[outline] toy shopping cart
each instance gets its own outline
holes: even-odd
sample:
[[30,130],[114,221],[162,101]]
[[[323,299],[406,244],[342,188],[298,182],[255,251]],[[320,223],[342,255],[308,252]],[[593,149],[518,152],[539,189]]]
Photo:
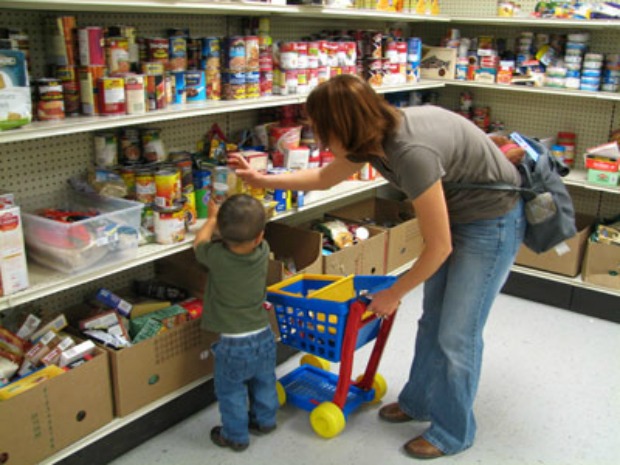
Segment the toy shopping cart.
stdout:
[[[344,429],[347,416],[363,403],[379,401],[387,391],[386,381],[376,371],[393,322],[393,316],[382,319],[365,309],[369,300],[365,296],[389,287],[396,278],[384,276],[343,276],[301,274],[269,287],[267,298],[273,305],[281,336],[281,342],[308,353],[301,358],[301,366],[278,380],[278,393],[281,405],[287,401],[300,408],[310,411],[310,424],[318,435],[327,438],[335,437]],[[374,339],[376,341],[364,374],[352,382],[351,377],[354,351]],[[330,362],[340,362],[339,375],[328,372]]]

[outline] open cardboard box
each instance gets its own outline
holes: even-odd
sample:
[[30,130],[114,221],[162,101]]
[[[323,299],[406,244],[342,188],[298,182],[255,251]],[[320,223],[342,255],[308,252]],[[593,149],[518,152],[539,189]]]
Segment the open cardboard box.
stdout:
[[97,347],[94,358],[84,364],[46,381],[12,398],[0,402],[0,462],[7,465],[34,465],[107,424],[113,420],[113,404],[108,352]]
[[[535,253],[524,245],[522,245],[517,255],[515,264],[572,277],[577,276],[581,271],[582,263],[588,238],[590,234],[595,220],[592,216],[584,215],[576,215],[576,223],[578,231],[576,235],[565,242],[569,249],[566,253],[559,255],[555,249],[539,254]],[[565,250],[562,245],[560,250]]]
[[604,244],[595,242],[588,240],[585,255],[582,272],[582,279],[586,282],[612,289],[620,289],[620,246],[611,244]]
[[[387,247],[385,272],[389,273],[409,263],[418,257],[423,248],[423,240],[419,228],[418,221],[415,217],[411,203],[379,198],[371,198],[334,210],[329,211],[327,215],[349,221],[364,223],[372,221],[374,226],[387,230]],[[405,220],[402,218],[410,218]]]

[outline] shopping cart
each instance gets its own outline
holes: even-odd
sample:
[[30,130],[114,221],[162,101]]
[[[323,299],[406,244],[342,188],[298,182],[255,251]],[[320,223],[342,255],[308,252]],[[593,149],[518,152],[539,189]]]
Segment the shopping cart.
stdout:
[[[396,278],[384,276],[341,276],[300,274],[269,287],[267,299],[273,305],[281,336],[281,342],[307,353],[301,358],[302,365],[278,380],[278,394],[281,405],[287,402],[310,412],[310,422],[313,429],[318,435],[327,438],[335,437],[344,429],[348,415],[362,404],[379,401],[387,391],[386,381],[376,371],[393,322],[393,315],[383,319],[366,310],[369,296],[378,291],[389,287]],[[351,377],[354,351],[374,339],[375,343],[364,374],[352,382]],[[329,361],[340,362],[339,375],[329,372]]]

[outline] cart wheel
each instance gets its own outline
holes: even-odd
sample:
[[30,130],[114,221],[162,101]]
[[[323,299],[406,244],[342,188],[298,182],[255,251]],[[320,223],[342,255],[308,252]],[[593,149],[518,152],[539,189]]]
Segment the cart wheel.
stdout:
[[[376,373],[373,382],[372,387],[375,391],[375,395],[373,399],[370,403],[376,403],[380,401],[384,397],[387,392],[387,383],[382,374]],[[363,374],[357,377],[356,382],[360,382],[363,377]]]
[[276,381],[276,388],[279,405],[282,406],[286,403],[286,392],[283,386],[280,381]]
[[310,365],[323,370],[328,371],[330,370],[330,362],[322,358],[315,356],[311,354],[305,354],[300,360],[300,365]]
[[346,422],[343,412],[337,405],[331,402],[323,402],[312,410],[310,414],[310,422],[315,433],[324,438],[328,439],[336,436],[344,429]]

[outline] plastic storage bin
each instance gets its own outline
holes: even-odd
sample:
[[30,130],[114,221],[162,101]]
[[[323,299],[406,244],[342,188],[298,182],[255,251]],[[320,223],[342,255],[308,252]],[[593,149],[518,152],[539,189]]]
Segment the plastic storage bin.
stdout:
[[[268,299],[273,305],[283,343],[333,362],[341,362],[342,341],[349,311],[349,305],[359,297],[389,287],[396,278],[387,276],[357,276],[353,275],[346,277],[331,275],[306,275],[302,274],[281,282],[268,288]],[[376,337],[380,321],[376,320],[360,329],[356,345],[356,349],[362,346]]]
[[95,216],[68,222],[57,221],[40,215],[42,209],[32,212],[23,212],[23,225],[28,258],[46,266],[65,273],[77,273],[122,260],[134,258],[137,253],[143,204],[127,200],[93,195],[70,193],[61,204],[49,205],[50,209],[63,209],[77,214],[95,212]]

